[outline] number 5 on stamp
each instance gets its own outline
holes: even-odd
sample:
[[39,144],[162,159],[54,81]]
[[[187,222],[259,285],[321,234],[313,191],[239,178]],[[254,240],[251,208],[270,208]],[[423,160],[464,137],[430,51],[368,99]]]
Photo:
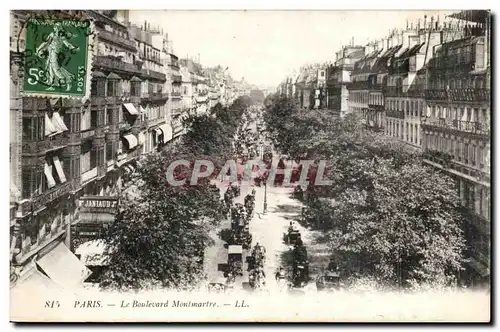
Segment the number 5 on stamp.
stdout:
[[58,21],[40,18],[41,19],[32,19],[27,23],[26,34],[25,72],[23,86],[23,95],[38,97],[68,97],[85,98],[89,96],[89,85],[92,54],[90,50],[93,36],[91,32],[92,26],[89,21],[68,19]]

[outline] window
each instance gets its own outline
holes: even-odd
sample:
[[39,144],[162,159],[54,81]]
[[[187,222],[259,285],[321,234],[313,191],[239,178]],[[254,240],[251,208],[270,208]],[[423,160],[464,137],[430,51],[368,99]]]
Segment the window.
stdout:
[[478,150],[479,168],[482,169],[484,168],[484,148],[480,146]]
[[406,110],[409,111],[410,109],[409,102],[407,99],[406,104]]
[[91,111],[91,128],[97,128],[98,126],[98,118],[99,112],[97,111]]
[[91,169],[90,162],[90,157],[91,151],[89,150],[87,151],[82,153],[80,157],[80,166],[81,172],[82,174],[90,170]]
[[30,141],[39,141],[44,139],[45,131],[44,121],[44,117],[30,117],[28,118],[23,118],[22,122],[23,126],[23,140]]
[[453,155],[454,155],[455,151],[455,140],[451,139],[450,140],[450,154]]
[[119,106],[121,107],[118,107],[118,124],[122,123],[123,121],[123,107]]
[[27,199],[40,194],[47,190],[48,186],[47,181],[43,172],[39,170],[34,170],[30,168],[22,168],[22,180],[23,186],[22,197]]
[[467,164],[468,164],[469,160],[469,145],[470,144],[466,143],[465,142],[463,151],[464,157],[464,163]]
[[476,145],[472,144],[471,143],[470,149],[471,147],[470,153],[471,163],[474,167],[476,164]]
[[108,80],[107,83],[107,95],[108,97],[112,96],[116,96],[117,94],[116,87],[117,85],[115,80]]
[[98,87],[97,80],[92,80],[91,83],[91,96],[97,96],[98,94]]
[[91,128],[91,114],[90,107],[87,108],[82,110],[81,117],[81,121],[80,126],[82,132]]
[[106,123],[107,125],[111,125],[114,124],[113,121],[113,110],[108,110],[106,106],[105,113],[106,111]]
[[455,156],[458,161],[461,161],[462,158],[461,153],[462,143],[457,141],[456,144],[456,149]]
[[406,141],[410,140],[409,139],[409,125],[410,124],[406,123]]

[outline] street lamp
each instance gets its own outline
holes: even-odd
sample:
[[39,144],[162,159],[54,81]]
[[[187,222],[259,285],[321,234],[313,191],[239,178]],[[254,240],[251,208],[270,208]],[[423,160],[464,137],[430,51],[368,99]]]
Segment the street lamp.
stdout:
[[264,204],[263,213],[264,215],[267,214],[267,178],[264,178],[264,190],[265,188],[264,195]]

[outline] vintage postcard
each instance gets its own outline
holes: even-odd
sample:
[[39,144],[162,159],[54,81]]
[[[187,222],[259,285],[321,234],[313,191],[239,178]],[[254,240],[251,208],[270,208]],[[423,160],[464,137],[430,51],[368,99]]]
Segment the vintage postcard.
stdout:
[[10,320],[19,322],[491,322],[491,252],[491,12],[482,10],[348,11],[322,10],[11,10],[10,17]]

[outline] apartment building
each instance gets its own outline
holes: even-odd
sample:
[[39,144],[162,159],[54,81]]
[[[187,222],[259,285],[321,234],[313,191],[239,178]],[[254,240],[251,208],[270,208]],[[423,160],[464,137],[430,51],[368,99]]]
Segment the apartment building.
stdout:
[[386,125],[385,130],[386,134],[397,138],[405,142],[411,149],[421,150],[421,132],[420,123],[426,106],[424,97],[426,71],[423,66],[431,59],[434,46],[441,44],[443,30],[439,22],[431,17],[429,23],[425,17],[423,24],[409,27],[401,31],[400,38],[402,47],[390,64],[389,69],[388,81],[385,93],[386,99]]
[[422,123],[422,143],[424,162],[445,172],[455,179],[458,191],[467,215],[465,233],[468,243],[468,268],[463,277],[474,283],[489,282],[490,268],[491,198],[490,157],[491,141],[490,121],[491,103],[490,94],[491,78],[490,55],[491,15],[489,11],[469,10],[451,15],[456,21],[448,25],[448,32],[443,38],[443,43],[434,47],[434,54],[427,65],[427,87],[425,91],[427,107],[425,117]]
[[[143,125],[141,133],[139,135],[141,141],[144,141],[142,153],[149,153],[157,150],[164,144],[171,140],[173,135],[170,123],[172,121],[167,116],[169,94],[166,88],[166,80],[159,80],[155,78],[149,78],[141,81],[136,77],[132,77],[134,82],[140,82],[140,86],[141,100],[139,110]],[[132,25],[130,29],[131,37],[135,40],[138,51],[136,62],[142,62],[142,68],[148,70],[163,73],[166,79],[167,69],[165,65],[166,54],[162,50],[164,36],[159,28],[152,28],[150,23],[145,22],[140,26],[136,25]]]
[[[11,259],[13,280],[40,277],[40,270],[64,287],[76,286],[88,273],[71,252],[74,246],[89,237],[95,237],[111,219],[81,208],[81,204],[88,199],[112,199],[118,194],[141,154],[144,141],[140,136],[143,126],[139,112],[142,96],[141,82],[165,82],[166,76],[158,71],[144,68],[138,54],[137,45],[131,37],[128,22],[117,19],[117,11],[62,11],[57,15],[86,15],[93,19],[97,33],[89,98],[85,100],[77,99],[43,98],[20,97],[21,85],[15,67],[11,68],[11,122],[13,126],[11,150],[11,168],[13,172],[11,222]],[[25,30],[21,29],[30,13],[26,11],[13,11],[11,15],[14,29],[11,33],[11,46],[13,62],[21,63],[24,51]]]
[[351,73],[354,68],[354,63],[360,60],[364,55],[364,47],[351,45],[349,46],[343,46],[341,50],[336,53],[336,58],[335,63],[327,68],[327,83],[326,99],[327,108],[339,116],[345,116],[349,110],[348,100],[349,102],[349,93],[347,86],[351,81]]

